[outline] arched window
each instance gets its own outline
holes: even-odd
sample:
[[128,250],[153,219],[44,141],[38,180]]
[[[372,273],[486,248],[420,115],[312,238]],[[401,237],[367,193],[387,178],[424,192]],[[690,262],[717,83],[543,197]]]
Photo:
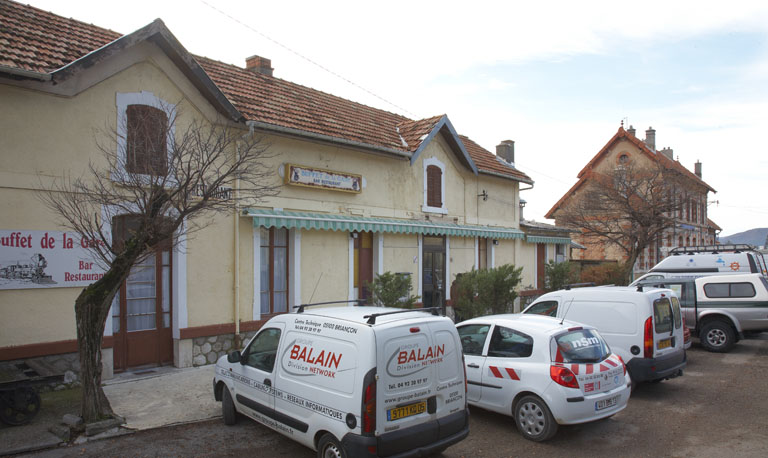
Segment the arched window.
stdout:
[[433,165],[427,166],[427,205],[431,207],[442,207],[442,172],[439,167]]
[[168,115],[163,111],[150,105],[128,105],[126,109],[127,131],[126,154],[126,170],[131,173],[151,175],[163,175],[167,173],[167,157]]

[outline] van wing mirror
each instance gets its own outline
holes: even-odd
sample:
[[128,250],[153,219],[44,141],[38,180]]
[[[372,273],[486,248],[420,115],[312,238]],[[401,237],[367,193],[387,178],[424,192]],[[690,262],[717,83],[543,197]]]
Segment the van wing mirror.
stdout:
[[231,363],[236,363],[241,362],[241,355],[240,351],[234,351],[230,353],[229,353],[227,357],[228,362]]

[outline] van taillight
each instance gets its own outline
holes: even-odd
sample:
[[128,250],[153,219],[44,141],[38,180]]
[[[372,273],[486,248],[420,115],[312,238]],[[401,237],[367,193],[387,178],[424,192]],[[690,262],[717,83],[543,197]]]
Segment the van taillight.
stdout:
[[550,368],[550,376],[552,380],[561,385],[565,387],[578,389],[579,387],[578,381],[572,371],[563,366],[551,365]]
[[652,317],[648,317],[645,322],[644,329],[644,358],[653,358],[653,343]]
[[362,425],[362,433],[372,435],[375,433],[376,425],[376,378],[374,372],[372,377],[366,377],[366,381],[363,392]]

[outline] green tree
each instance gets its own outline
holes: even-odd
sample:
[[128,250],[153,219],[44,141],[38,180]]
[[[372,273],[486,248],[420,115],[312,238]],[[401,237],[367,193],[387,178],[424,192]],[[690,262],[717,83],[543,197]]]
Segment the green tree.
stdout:
[[453,298],[455,302],[458,316],[462,320],[489,314],[507,313],[512,311],[514,300],[518,297],[515,288],[519,286],[522,278],[522,269],[510,264],[506,264],[495,268],[469,271],[457,277],[455,291],[457,297]]
[[368,284],[368,287],[371,292],[371,301],[373,305],[388,307],[394,307],[411,308],[420,297],[411,295],[412,287],[409,276],[390,272],[386,272],[376,276],[373,281]]
[[575,266],[568,261],[559,263],[555,263],[554,261],[549,261],[545,266],[545,291],[553,291],[563,289],[566,284],[576,283],[578,278]]

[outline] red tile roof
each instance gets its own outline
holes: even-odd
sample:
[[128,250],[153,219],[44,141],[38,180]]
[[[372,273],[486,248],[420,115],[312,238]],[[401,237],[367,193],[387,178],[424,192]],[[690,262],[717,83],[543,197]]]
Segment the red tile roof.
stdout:
[[[403,116],[357,103],[301,85],[200,56],[193,56],[220,91],[247,120],[283,128],[296,130],[406,153],[415,153],[444,116],[438,116],[420,120],[412,120]],[[65,18],[9,0],[0,0],[0,65],[40,73],[51,73],[122,37],[118,33],[72,19]],[[498,174],[517,180],[533,183],[527,175],[496,159],[494,155],[462,135],[461,141],[480,172]]]
[[41,73],[49,73],[119,38],[121,35],[115,32],[72,19],[68,19],[33,7],[5,0],[0,0],[0,65]]

